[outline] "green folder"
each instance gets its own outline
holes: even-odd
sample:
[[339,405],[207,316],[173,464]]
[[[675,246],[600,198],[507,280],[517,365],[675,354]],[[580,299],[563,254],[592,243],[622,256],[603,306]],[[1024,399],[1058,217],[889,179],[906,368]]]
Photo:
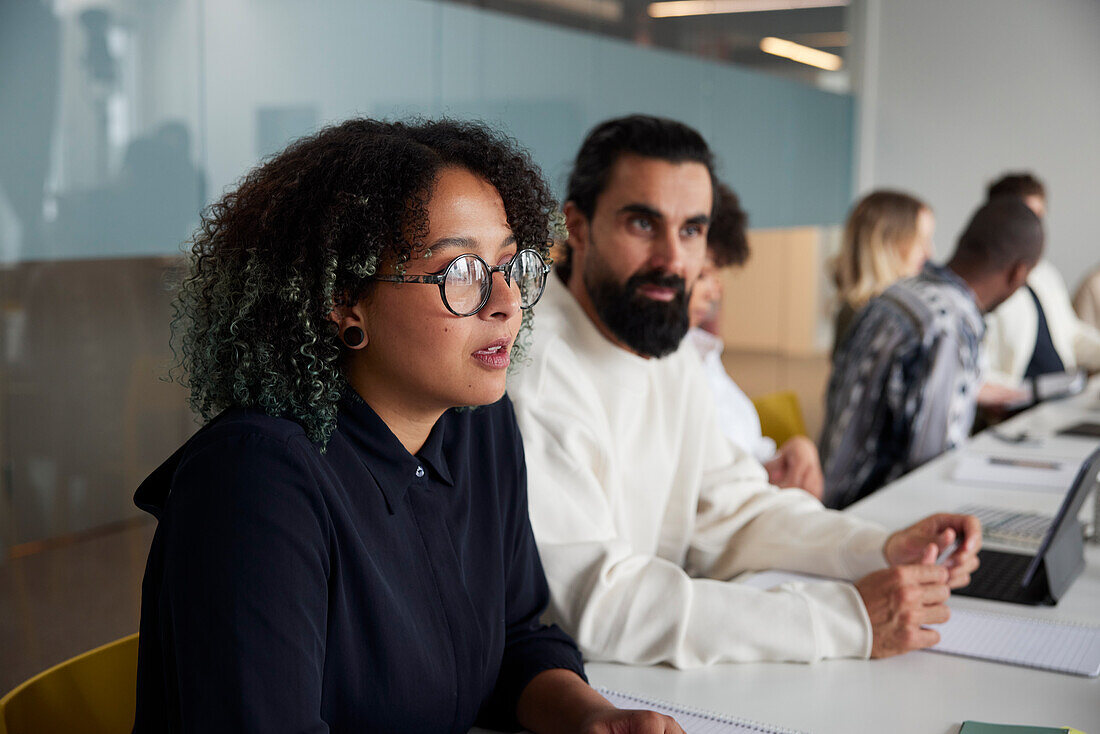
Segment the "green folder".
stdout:
[[1084,734],[1078,730],[1070,727],[1052,727],[998,724],[972,721],[965,721],[959,731],[959,734]]

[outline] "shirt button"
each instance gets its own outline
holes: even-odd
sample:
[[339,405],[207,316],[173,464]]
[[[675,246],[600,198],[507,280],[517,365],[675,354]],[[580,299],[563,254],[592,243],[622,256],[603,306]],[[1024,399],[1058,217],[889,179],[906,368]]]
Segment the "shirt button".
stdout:
[[417,466],[415,473],[416,477],[420,478],[424,477],[425,473],[425,472],[422,466]]

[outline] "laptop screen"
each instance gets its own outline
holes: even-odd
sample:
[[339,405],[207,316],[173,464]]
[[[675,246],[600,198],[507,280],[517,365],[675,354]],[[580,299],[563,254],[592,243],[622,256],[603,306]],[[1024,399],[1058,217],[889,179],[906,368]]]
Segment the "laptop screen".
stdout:
[[1055,537],[1066,528],[1073,525],[1070,520],[1075,519],[1089,491],[1095,484],[1100,473],[1100,448],[1098,448],[1082,463],[1074,481],[1066,495],[1046,534],[1043,539],[1038,551],[1032,559],[1022,580],[1023,587],[1030,585],[1045,555],[1051,546]]

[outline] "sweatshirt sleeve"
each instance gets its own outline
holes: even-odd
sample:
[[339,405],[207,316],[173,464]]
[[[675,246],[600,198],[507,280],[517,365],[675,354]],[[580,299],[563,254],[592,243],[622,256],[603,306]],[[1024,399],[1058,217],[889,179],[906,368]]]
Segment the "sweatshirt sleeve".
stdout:
[[[725,580],[739,571],[782,565],[793,570],[854,575],[885,564],[880,551],[886,534],[873,526],[829,512],[802,490],[778,490],[766,484],[762,467],[746,455],[708,473],[700,497],[693,544],[685,567],[654,553],[647,538],[623,529],[609,500],[605,472],[609,452],[590,428],[591,417],[563,409],[559,399],[555,408],[534,400],[516,406],[526,447],[530,486],[531,517],[551,590],[551,615],[573,634],[587,658],[638,664],[668,663],[684,669],[723,661],[813,661],[831,657],[867,657],[871,648],[870,626],[857,591],[847,583],[789,584],[775,590],[759,590]],[[714,440],[733,451],[714,426]],[[646,493],[646,487],[631,487],[631,493]],[[786,524],[807,523],[794,531]],[[830,547],[822,563],[820,549]]]
[[328,560],[328,522],[315,483],[294,442],[248,434],[201,448],[178,468],[170,497],[171,519],[165,533],[165,571],[160,605],[165,623],[158,633],[171,639],[172,665],[178,678],[180,730],[186,732],[222,731],[319,733],[329,731],[321,716],[322,673],[325,656]]

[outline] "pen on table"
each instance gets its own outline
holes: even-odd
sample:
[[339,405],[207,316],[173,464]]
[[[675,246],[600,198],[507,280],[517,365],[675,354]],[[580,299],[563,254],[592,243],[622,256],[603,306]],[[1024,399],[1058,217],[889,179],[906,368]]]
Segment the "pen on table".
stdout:
[[1061,468],[1061,462],[1032,459],[1025,459],[1001,457],[992,456],[988,458],[988,462],[993,465],[1011,466],[1025,468],[1031,468],[1057,470]]

